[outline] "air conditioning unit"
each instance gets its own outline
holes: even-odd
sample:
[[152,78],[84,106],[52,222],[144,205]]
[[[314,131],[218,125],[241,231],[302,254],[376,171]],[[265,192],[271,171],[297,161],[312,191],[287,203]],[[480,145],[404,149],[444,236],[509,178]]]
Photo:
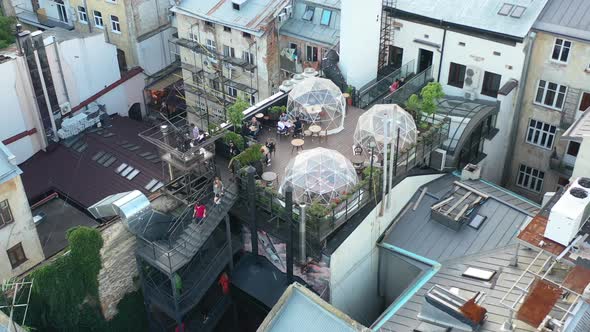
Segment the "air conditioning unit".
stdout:
[[60,105],[59,104],[61,114],[64,115],[68,114],[72,111],[71,106],[69,102],[67,102]]
[[437,149],[430,153],[430,167],[434,169],[436,169],[440,171],[444,171],[445,167],[446,157],[447,151],[442,149]]
[[288,17],[292,17],[293,8],[292,5],[289,5],[284,8],[284,12]]
[[469,90],[477,90],[479,86],[480,82],[481,74],[481,69],[476,67],[470,66],[466,68],[464,83],[464,89]]
[[563,245],[567,246],[571,240],[575,237],[581,227],[590,215],[590,178],[578,178],[567,189],[551,209],[547,226],[544,236]]
[[282,12],[278,15],[278,20],[279,22],[283,22],[287,20],[288,17],[286,13]]
[[473,91],[466,91],[464,95],[465,99],[472,101],[475,101],[473,100],[477,99],[477,92]]

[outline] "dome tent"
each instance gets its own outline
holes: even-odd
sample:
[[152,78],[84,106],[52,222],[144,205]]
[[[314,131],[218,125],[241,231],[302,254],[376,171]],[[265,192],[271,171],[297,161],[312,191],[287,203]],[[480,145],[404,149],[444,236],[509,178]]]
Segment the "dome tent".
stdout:
[[285,189],[289,184],[293,189],[293,200],[298,203],[310,204],[314,201],[324,205],[328,205],[333,202],[342,195],[349,193],[358,181],[356,172],[351,162],[338,151],[318,147],[310,150],[303,151],[291,160],[287,166],[284,178],[280,188],[281,193],[284,194]]
[[[380,155],[383,151],[385,143],[393,145],[394,151],[398,142],[397,137],[398,129],[399,131],[399,151],[403,151],[416,143],[418,132],[414,120],[410,114],[396,104],[382,104],[375,105],[359,117],[354,134],[354,144],[362,147],[364,151],[370,151],[370,142],[376,142],[376,150]],[[388,140],[386,143],[384,138],[386,128],[387,120],[392,120],[391,131],[387,133]]]
[[299,118],[309,123],[318,125],[328,130],[328,134],[333,134],[341,131],[344,127],[344,121],[346,110],[346,102],[339,88],[331,81],[327,79],[315,77],[309,77],[296,85],[289,93],[287,107],[288,114],[291,119]]

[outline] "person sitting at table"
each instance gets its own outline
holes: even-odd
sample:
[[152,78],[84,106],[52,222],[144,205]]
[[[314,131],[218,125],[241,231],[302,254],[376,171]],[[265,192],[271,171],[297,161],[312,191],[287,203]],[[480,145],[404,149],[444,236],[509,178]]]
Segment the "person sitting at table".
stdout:
[[286,113],[283,112],[280,116],[279,119],[279,121],[285,122],[288,121],[288,117]]
[[297,117],[294,124],[294,131],[293,136],[299,136],[302,134],[303,124],[299,117]]
[[233,141],[230,141],[229,146],[229,152],[231,157],[234,157],[240,154],[240,152],[238,148]]
[[250,127],[252,128],[256,128],[255,130],[249,129],[251,130],[251,134],[256,138],[260,130],[260,123],[254,116],[251,121]]
[[287,123],[283,121],[278,121],[277,126],[277,132],[282,135],[283,135],[287,134],[288,130]]

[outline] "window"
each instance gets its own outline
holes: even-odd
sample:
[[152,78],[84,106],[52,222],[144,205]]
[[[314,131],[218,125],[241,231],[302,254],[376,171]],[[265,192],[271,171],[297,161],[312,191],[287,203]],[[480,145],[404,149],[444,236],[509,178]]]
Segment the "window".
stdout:
[[573,42],[559,38],[556,38],[552,54],[552,60],[554,60],[560,62],[567,63],[568,61],[570,50]]
[[526,138],[526,142],[535,145],[545,148],[550,149],[552,148],[556,133],[556,126],[532,119],[531,118],[529,125]]
[[535,102],[542,105],[559,110],[561,110],[564,102],[567,90],[566,86],[551,82],[540,80],[538,86]]
[[198,41],[197,35],[195,33],[191,32],[189,34],[189,39],[192,41]]
[[230,28],[226,26],[224,26],[224,31],[227,32],[231,32],[231,28]]
[[513,11],[510,16],[516,18],[521,18],[524,13],[526,9],[526,7],[520,6],[516,6],[514,10]]
[[310,6],[306,6],[305,12],[304,13],[302,17],[302,19],[308,21],[312,21],[314,15],[315,9],[314,7]]
[[497,56],[501,56],[501,52],[495,51],[494,50],[493,55]]
[[571,156],[576,157],[577,157],[581,146],[579,142],[573,141],[569,141],[568,147],[566,153]]
[[544,176],[544,172],[522,164],[519,167],[519,171],[517,181],[517,186],[536,192],[540,192],[542,188]]
[[306,51],[306,60],[309,61],[315,62],[318,61],[318,51],[317,47],[309,46],[307,46]]
[[246,38],[250,39],[252,37],[250,33],[244,32],[242,34],[244,38]]
[[459,42],[458,45],[464,47],[466,46],[466,43],[464,42]]
[[232,47],[225,45],[224,46],[223,53],[225,57],[230,57],[235,58],[235,49]]
[[504,16],[508,16],[509,14],[512,10],[514,6],[510,4],[504,3],[498,13],[500,15]]
[[481,93],[484,95],[496,98],[500,87],[501,77],[501,75],[485,71]]
[[96,27],[102,29],[104,28],[102,15],[101,12],[95,10],[94,12],[93,10],[94,22]]
[[320,24],[323,25],[328,26],[330,23],[332,12],[332,11],[327,9],[323,9]]
[[211,51],[215,51],[216,49],[216,45],[215,41],[208,39],[206,41],[206,48]]
[[21,243],[19,243],[6,251],[9,258],[12,268],[14,269],[16,268],[26,261],[27,259],[25,254]]
[[579,107],[579,111],[583,112],[590,107],[590,93],[584,92],[583,91]]
[[464,83],[466,68],[466,66],[461,64],[453,63],[451,61],[450,68],[448,81],[448,85],[454,86],[455,87],[462,88],[464,87]]
[[111,22],[111,26],[112,32],[120,33],[121,32],[120,27],[119,19],[117,16],[111,15],[110,18]]
[[228,94],[232,97],[236,98],[237,96],[237,89],[233,87],[229,86],[231,87],[228,87]]
[[256,99],[255,95],[250,95],[250,103],[251,105],[255,105],[256,103]]
[[218,81],[217,81],[214,79],[210,79],[209,81],[211,88],[213,88],[215,90],[219,91],[219,85]]
[[214,24],[213,23],[209,21],[205,21],[205,26],[210,27],[214,27]]
[[86,8],[81,6],[78,6],[78,16],[81,23],[87,24],[88,22],[88,18]]
[[568,179],[563,177],[559,177],[557,185],[556,190],[557,191],[564,189],[569,183],[569,181]]
[[234,10],[238,10],[239,12],[240,8],[240,5],[237,3],[232,3],[232,7]]
[[5,200],[0,202],[0,228],[5,226],[6,225],[11,223],[14,221],[9,204],[8,200]]
[[198,73],[192,73],[192,79],[193,83],[197,84],[200,83],[200,78]]
[[243,51],[242,56],[243,59],[250,64],[254,65],[254,58],[253,54],[247,51]]

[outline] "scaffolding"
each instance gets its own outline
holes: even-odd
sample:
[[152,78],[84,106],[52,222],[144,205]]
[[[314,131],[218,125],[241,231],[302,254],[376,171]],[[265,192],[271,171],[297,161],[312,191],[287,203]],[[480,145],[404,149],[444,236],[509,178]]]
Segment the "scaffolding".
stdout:
[[384,75],[388,74],[389,62],[389,58],[388,60],[390,46],[393,46],[395,18],[394,16],[397,5],[397,0],[383,0],[382,3],[381,26],[380,39],[380,48],[378,62],[378,75]]

